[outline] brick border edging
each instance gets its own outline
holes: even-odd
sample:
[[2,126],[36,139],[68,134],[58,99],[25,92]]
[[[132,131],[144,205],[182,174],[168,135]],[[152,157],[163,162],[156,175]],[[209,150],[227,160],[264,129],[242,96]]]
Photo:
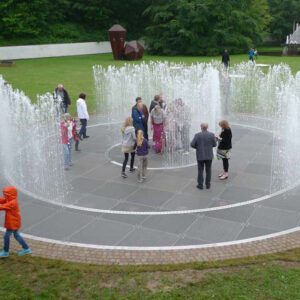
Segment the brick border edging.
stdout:
[[[155,250],[131,250],[109,249],[99,249],[47,242],[28,238],[26,240],[33,251],[32,255],[45,258],[56,259],[74,262],[107,265],[129,265],[150,264],[154,265],[159,264],[173,264],[195,262],[212,261],[229,259],[273,253],[295,248],[300,247],[300,231],[294,232],[275,237],[272,237],[260,240],[237,244],[194,249]],[[20,251],[20,247],[14,239],[11,239],[11,249],[15,252]]]

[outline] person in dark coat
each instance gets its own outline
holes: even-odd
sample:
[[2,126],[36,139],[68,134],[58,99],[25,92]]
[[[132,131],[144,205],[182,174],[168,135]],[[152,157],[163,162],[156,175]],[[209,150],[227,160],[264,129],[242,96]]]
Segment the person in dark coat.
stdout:
[[62,84],[59,84],[57,88],[55,89],[53,97],[55,102],[58,103],[59,103],[63,113],[67,113],[68,108],[71,104],[71,101],[67,91],[64,88]]
[[222,131],[220,135],[216,137],[219,142],[217,153],[217,157],[218,159],[222,159],[223,163],[223,172],[219,174],[219,180],[223,180],[228,178],[229,163],[228,158],[229,160],[229,152],[232,148],[232,133],[227,120],[223,120],[219,122],[219,126],[221,127]]
[[227,69],[229,66],[230,58],[228,53],[226,49],[225,49],[222,56],[222,63],[223,63],[225,68]]
[[198,183],[197,188],[203,190],[203,183],[204,179],[203,176],[204,166],[205,168],[206,176],[205,180],[206,188],[209,189],[211,185],[211,169],[213,157],[213,148],[216,147],[216,140],[215,135],[207,130],[208,126],[208,123],[204,122],[201,125],[201,132],[196,134],[193,139],[191,143],[192,148],[196,149],[196,155],[198,166]]
[[166,104],[163,99],[163,95],[161,94],[158,95],[157,94],[151,102],[149,110],[149,114],[153,110],[156,105],[159,105],[164,111],[166,107]]
[[143,112],[143,104],[141,103],[137,103],[137,108],[136,106],[133,110],[132,116],[133,120],[133,125],[135,129],[136,135],[138,130],[142,130],[143,131],[143,135],[145,135],[145,126],[144,128],[145,120],[145,116]]
[[136,99],[136,103],[132,108],[132,112],[131,116],[133,120],[134,109],[136,109],[138,103],[142,103],[142,104],[143,106],[142,110],[145,117],[144,124],[143,123],[144,129],[144,139],[145,137],[148,141],[148,124],[149,114],[147,106],[144,104],[142,102],[142,98],[141,97],[137,97]]

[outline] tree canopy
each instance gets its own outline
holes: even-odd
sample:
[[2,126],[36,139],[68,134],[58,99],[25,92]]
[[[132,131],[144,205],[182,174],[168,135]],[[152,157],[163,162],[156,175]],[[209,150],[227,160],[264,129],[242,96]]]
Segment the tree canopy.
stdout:
[[127,40],[144,38],[152,53],[174,55],[180,54],[191,55],[210,55],[220,53],[225,47],[232,53],[238,53],[252,46],[261,44],[266,36],[270,36],[278,42],[284,42],[286,35],[292,32],[293,24],[300,21],[300,0],[151,0],[12,0],[1,0],[0,5],[0,45],[39,43],[91,41],[108,40],[107,30],[114,24],[118,23],[127,29]]

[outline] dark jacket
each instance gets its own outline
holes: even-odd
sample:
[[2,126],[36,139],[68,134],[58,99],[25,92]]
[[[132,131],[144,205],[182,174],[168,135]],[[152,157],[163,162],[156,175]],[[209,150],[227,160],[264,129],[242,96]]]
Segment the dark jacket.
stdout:
[[[146,123],[148,122],[149,114],[147,107],[144,103],[143,106],[143,112],[145,117],[145,121]],[[137,108],[137,104],[133,106],[132,109],[132,119],[133,117],[134,109]]]
[[133,118],[133,126],[134,126],[136,130],[143,130],[143,131],[145,135],[145,130],[144,125],[145,121],[145,117],[142,111],[138,111],[138,109],[134,107],[132,116]]
[[232,141],[231,143],[232,137],[232,133],[230,128],[223,130],[220,135],[221,139],[222,139],[219,144],[218,149],[224,150],[228,150],[232,148]]
[[224,63],[228,63],[230,60],[228,52],[224,52],[222,56],[222,62]]
[[137,156],[144,156],[148,155],[148,150],[150,147],[148,142],[147,139],[144,138],[141,146],[137,146],[137,145],[135,142],[134,149],[136,149]]
[[154,100],[152,100],[150,105],[149,112],[150,114],[151,112],[154,108],[156,105],[160,105],[160,106],[162,109],[165,103],[163,100],[159,102]]
[[[71,106],[71,101],[69,96],[66,90],[64,88],[63,93],[64,95],[62,101],[65,107],[69,106],[70,104]],[[58,96],[57,97],[58,88],[56,88],[53,96],[55,100],[56,100]]]
[[216,139],[214,134],[208,131],[203,131],[195,135],[193,140],[191,143],[191,147],[195,149],[196,149],[196,154],[197,160],[212,160],[214,155],[213,154],[213,147],[216,147]]

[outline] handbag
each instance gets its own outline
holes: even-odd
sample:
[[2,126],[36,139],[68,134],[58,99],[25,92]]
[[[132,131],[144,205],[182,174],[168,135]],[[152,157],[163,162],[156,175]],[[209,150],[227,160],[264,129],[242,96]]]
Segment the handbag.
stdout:
[[224,159],[230,159],[230,155],[229,150],[224,150],[218,149],[216,154],[217,158]]

